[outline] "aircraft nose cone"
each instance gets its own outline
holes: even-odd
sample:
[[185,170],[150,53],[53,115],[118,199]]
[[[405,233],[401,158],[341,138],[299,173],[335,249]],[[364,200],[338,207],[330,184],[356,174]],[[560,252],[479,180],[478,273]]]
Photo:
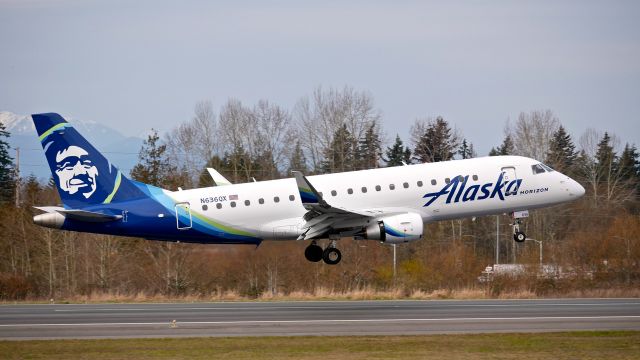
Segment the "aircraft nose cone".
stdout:
[[576,194],[579,197],[583,196],[585,193],[585,188],[580,184],[576,182],[577,187]]
[[585,194],[585,189],[582,185],[575,181],[576,180],[571,179],[569,189],[570,187],[570,194],[578,198],[581,197]]

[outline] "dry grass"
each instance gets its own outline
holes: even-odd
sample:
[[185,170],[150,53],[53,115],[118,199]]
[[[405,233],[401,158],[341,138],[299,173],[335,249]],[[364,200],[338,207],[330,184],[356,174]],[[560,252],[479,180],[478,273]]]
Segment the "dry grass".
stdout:
[[[634,288],[627,289],[621,288],[576,290],[544,296],[540,296],[529,290],[515,290],[502,292],[496,296],[491,296],[485,288],[442,289],[431,291],[416,290],[410,291],[399,288],[384,290],[378,290],[367,287],[350,291],[338,291],[328,288],[320,287],[311,292],[301,291],[273,294],[267,291],[256,298],[244,296],[236,291],[229,291],[217,292],[205,295],[199,294],[176,296],[169,296],[158,294],[149,294],[142,292],[134,294],[127,294],[96,292],[86,295],[79,295],[58,299],[53,299],[52,303],[151,303],[174,302],[207,302],[230,301],[301,301],[346,300],[440,300],[449,299],[460,300],[483,299],[525,299],[548,298],[640,298],[640,289]],[[47,299],[30,299],[20,302],[33,303],[48,303]],[[5,301],[1,303],[17,303],[12,301]]]

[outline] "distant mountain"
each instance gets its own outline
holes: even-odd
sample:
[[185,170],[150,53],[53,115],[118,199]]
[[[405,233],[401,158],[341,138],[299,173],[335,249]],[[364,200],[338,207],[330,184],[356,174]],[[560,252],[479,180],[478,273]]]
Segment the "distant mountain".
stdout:
[[[20,170],[22,178],[33,174],[45,182],[50,176],[50,172],[32,120],[31,116],[20,115],[9,112],[0,112],[0,120],[11,134],[8,141],[12,148],[11,154],[15,159],[15,148],[20,147]],[[142,138],[125,136],[116,130],[98,122],[76,120],[65,117],[77,130],[115,165],[119,167],[123,173],[128,175],[130,170],[137,162],[138,154],[143,142]]]

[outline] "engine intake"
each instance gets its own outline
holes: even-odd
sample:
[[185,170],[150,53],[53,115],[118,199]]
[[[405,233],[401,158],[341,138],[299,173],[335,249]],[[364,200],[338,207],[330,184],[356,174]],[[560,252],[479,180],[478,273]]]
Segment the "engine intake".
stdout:
[[418,240],[422,238],[424,225],[421,216],[415,213],[402,214],[384,217],[377,219],[377,221],[370,224],[365,228],[364,239],[377,240],[387,244],[392,244],[405,243]]

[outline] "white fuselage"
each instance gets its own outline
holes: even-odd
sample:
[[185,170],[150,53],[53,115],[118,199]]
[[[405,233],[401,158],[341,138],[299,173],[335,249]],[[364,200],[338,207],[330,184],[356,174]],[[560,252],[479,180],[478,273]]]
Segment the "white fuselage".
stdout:
[[[555,171],[546,171],[536,174],[532,167],[540,162],[529,158],[514,156],[498,156],[394,167],[312,176],[307,179],[332,207],[371,214],[395,212],[411,212],[419,214],[424,222],[505,213],[554,205],[576,199],[584,193],[584,188],[567,176]],[[177,202],[189,202],[192,212],[206,218],[255,234],[261,238],[279,240],[297,239],[301,232],[306,210],[301,201],[295,178],[265,181],[171,192],[170,196]],[[449,182],[457,176],[465,177],[465,181],[461,181],[442,192]],[[505,186],[496,190],[500,183]]]

